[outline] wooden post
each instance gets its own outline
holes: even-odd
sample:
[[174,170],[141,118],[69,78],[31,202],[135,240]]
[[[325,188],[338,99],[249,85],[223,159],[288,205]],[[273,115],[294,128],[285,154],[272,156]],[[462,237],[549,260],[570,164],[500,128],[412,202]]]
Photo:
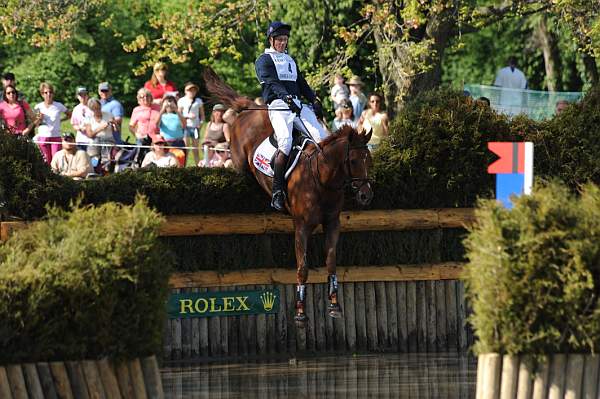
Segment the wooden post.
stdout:
[[564,399],[580,399],[582,391],[584,360],[584,355],[578,354],[570,354],[567,360],[566,383],[564,395]]
[[[501,355],[494,353],[488,353],[490,354],[480,355],[478,360],[482,362],[483,371],[482,369],[482,383],[483,385],[481,391],[478,389],[478,393],[482,394],[476,399],[498,399],[500,392],[500,379],[502,368],[502,359]],[[479,384],[479,376],[478,378],[478,386]]]
[[347,349],[352,352],[356,352],[356,327],[355,314],[356,310],[355,305],[355,292],[354,287],[355,283],[341,283],[341,288],[344,292],[344,300],[345,308],[343,311],[344,320],[346,324],[346,337]]
[[25,380],[30,399],[44,399],[44,394],[41,385],[39,375],[37,371],[36,365],[33,363],[27,363],[22,366]]
[[109,363],[108,359],[104,358],[96,362],[101,381],[105,391],[106,397],[110,399],[120,399],[121,395],[118,382],[111,364]]
[[517,391],[517,386],[519,374],[519,357],[517,356],[504,355],[502,361],[501,387],[500,394],[500,399],[515,399]]
[[533,384],[533,388],[532,399],[546,399],[546,394],[548,385],[549,371],[549,357],[544,356],[539,366],[539,370],[536,371]]
[[37,369],[40,381],[42,391],[46,399],[58,399],[58,395],[56,391],[49,363],[41,362],[37,364]]
[[533,364],[531,358],[525,356],[521,356],[520,359],[518,379],[517,395],[515,399],[530,399],[532,395],[533,389],[533,380],[534,376],[533,369]]
[[582,398],[587,399],[597,399],[598,388],[598,384],[600,360],[600,355],[587,355],[585,358],[585,365]]
[[135,398],[135,392],[132,380],[130,376],[128,365],[125,361],[115,364],[116,375],[118,382],[119,389],[121,393],[124,398]]
[[1,366],[0,367],[0,396],[1,398],[12,399],[12,395],[10,387],[10,385],[7,372],[5,367]]
[[49,364],[52,375],[53,376],[57,393],[60,398],[73,399],[74,396],[65,363],[61,362],[50,362]]
[[551,357],[551,363],[549,381],[549,386],[548,399],[562,399],[564,395],[565,374],[567,362],[567,356],[564,354],[556,354]]
[[20,365],[10,365],[5,367],[7,372],[9,382],[12,392],[12,397],[15,399],[28,399],[27,390],[23,373],[22,369]]
[[133,389],[136,399],[144,399],[148,397],[147,392],[145,386],[145,381],[140,361],[139,359],[134,359],[128,362],[129,372]]
[[157,360],[155,356],[149,356],[151,357],[142,358],[140,362],[144,378],[145,384],[146,392],[149,398],[164,399],[164,395],[162,383],[158,366]]
[[87,386],[90,397],[90,399],[106,399],[106,397],[103,386],[97,366],[96,362],[88,360],[89,361],[82,361],[81,363]]

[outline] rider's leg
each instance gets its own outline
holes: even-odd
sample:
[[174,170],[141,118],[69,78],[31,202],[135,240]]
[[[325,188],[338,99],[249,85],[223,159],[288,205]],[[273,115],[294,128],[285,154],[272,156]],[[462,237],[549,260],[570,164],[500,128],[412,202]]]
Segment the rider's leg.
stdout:
[[318,120],[312,109],[308,105],[303,105],[302,108],[300,117],[302,120],[302,124],[297,119],[294,124],[298,129],[304,130],[305,126],[308,132],[311,136],[317,143],[321,141],[326,138],[329,134],[324,127]]
[[274,100],[269,105],[269,115],[278,143],[278,148],[274,162],[274,173],[273,188],[272,192],[273,196],[271,206],[280,211],[285,210],[285,169],[289,153],[291,149],[292,141],[292,132],[293,122],[295,115],[290,111],[280,111],[287,108],[287,104],[282,100]]

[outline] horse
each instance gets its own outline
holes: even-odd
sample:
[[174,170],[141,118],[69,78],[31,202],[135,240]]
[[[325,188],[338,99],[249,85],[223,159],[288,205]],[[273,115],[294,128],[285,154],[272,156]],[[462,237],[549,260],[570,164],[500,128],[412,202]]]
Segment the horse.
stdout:
[[[297,327],[304,328],[308,319],[305,313],[305,284],[308,278],[307,259],[307,240],[318,225],[322,225],[325,236],[326,265],[328,274],[329,317],[342,318],[342,310],[337,300],[338,284],[336,273],[336,249],[340,231],[340,213],[343,205],[345,188],[349,183],[356,195],[357,202],[365,207],[374,198],[368,173],[372,160],[367,144],[371,136],[371,132],[361,134],[349,126],[344,126],[335,134],[329,136],[318,144],[311,143],[305,147],[296,166],[287,180],[287,210],[293,219],[295,230],[295,249],[297,272],[296,301],[296,313],[294,317]],[[235,168],[241,172],[250,172],[265,192],[270,196],[272,188],[272,178],[258,171],[252,162],[255,149],[274,132],[267,113],[267,107],[258,105],[248,98],[242,96],[221,80],[215,72],[208,68],[204,71],[204,79],[208,90],[214,99],[236,110],[239,115],[230,127],[230,145],[231,157]]]

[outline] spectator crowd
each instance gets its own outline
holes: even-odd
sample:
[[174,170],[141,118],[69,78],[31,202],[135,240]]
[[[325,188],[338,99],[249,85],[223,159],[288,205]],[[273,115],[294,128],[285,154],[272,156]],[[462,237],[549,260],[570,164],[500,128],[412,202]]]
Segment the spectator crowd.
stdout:
[[[115,96],[110,82],[99,82],[96,96],[85,86],[78,86],[74,93],[79,103],[71,110],[55,99],[55,89],[52,84],[43,81],[39,86],[40,103],[31,106],[17,88],[17,81],[14,73],[6,72],[2,75],[2,91],[0,95],[0,124],[14,134],[33,139],[45,160],[56,173],[78,179],[114,172],[115,159],[126,164],[135,162],[142,167],[182,167],[189,163],[203,167],[232,167],[229,155],[230,127],[237,115],[222,104],[213,105],[210,117],[206,121],[204,104],[199,95],[199,87],[193,82],[185,83],[181,94],[176,84],[168,79],[168,68],[165,63],[159,62],[154,65],[151,77],[137,92],[137,104],[130,114],[128,129],[135,140],[135,144],[124,141],[122,124],[126,115],[123,105]],[[364,85],[359,76],[354,76],[346,83],[342,75],[336,75],[331,94],[335,116],[329,129],[334,133],[344,125],[373,131],[370,146],[376,146],[388,133],[388,117],[382,106],[382,96],[376,93],[367,96],[361,91]],[[65,133],[61,128],[62,121],[68,121],[74,133]]]

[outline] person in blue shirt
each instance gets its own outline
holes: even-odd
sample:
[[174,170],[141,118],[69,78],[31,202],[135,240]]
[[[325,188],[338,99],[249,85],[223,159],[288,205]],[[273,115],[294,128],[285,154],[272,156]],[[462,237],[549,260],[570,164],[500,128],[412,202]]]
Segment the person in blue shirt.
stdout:
[[178,108],[175,97],[168,96],[163,99],[158,123],[160,134],[168,144],[168,146],[175,147],[185,147],[184,138],[184,129],[186,125],[185,119]]
[[123,143],[121,136],[121,128],[124,111],[122,104],[113,97],[111,85],[107,82],[103,82],[98,85],[98,93],[100,97],[100,101],[102,108],[102,112],[106,112],[112,115],[114,124],[113,135],[116,143],[119,144]]
[[[292,144],[292,131],[294,126],[310,135],[317,143],[323,140],[327,135],[325,128],[317,119],[318,114],[322,119],[322,108],[313,91],[306,81],[293,58],[286,53],[291,26],[282,22],[276,21],[271,23],[267,31],[267,37],[270,46],[258,58],[255,63],[255,71],[262,88],[262,96],[269,109],[268,114],[274,130],[278,145],[278,149],[275,156],[274,165],[273,195],[271,205],[277,210],[282,212],[285,208],[286,197],[285,190],[285,168]],[[302,103],[301,98],[306,100],[310,106]]]

